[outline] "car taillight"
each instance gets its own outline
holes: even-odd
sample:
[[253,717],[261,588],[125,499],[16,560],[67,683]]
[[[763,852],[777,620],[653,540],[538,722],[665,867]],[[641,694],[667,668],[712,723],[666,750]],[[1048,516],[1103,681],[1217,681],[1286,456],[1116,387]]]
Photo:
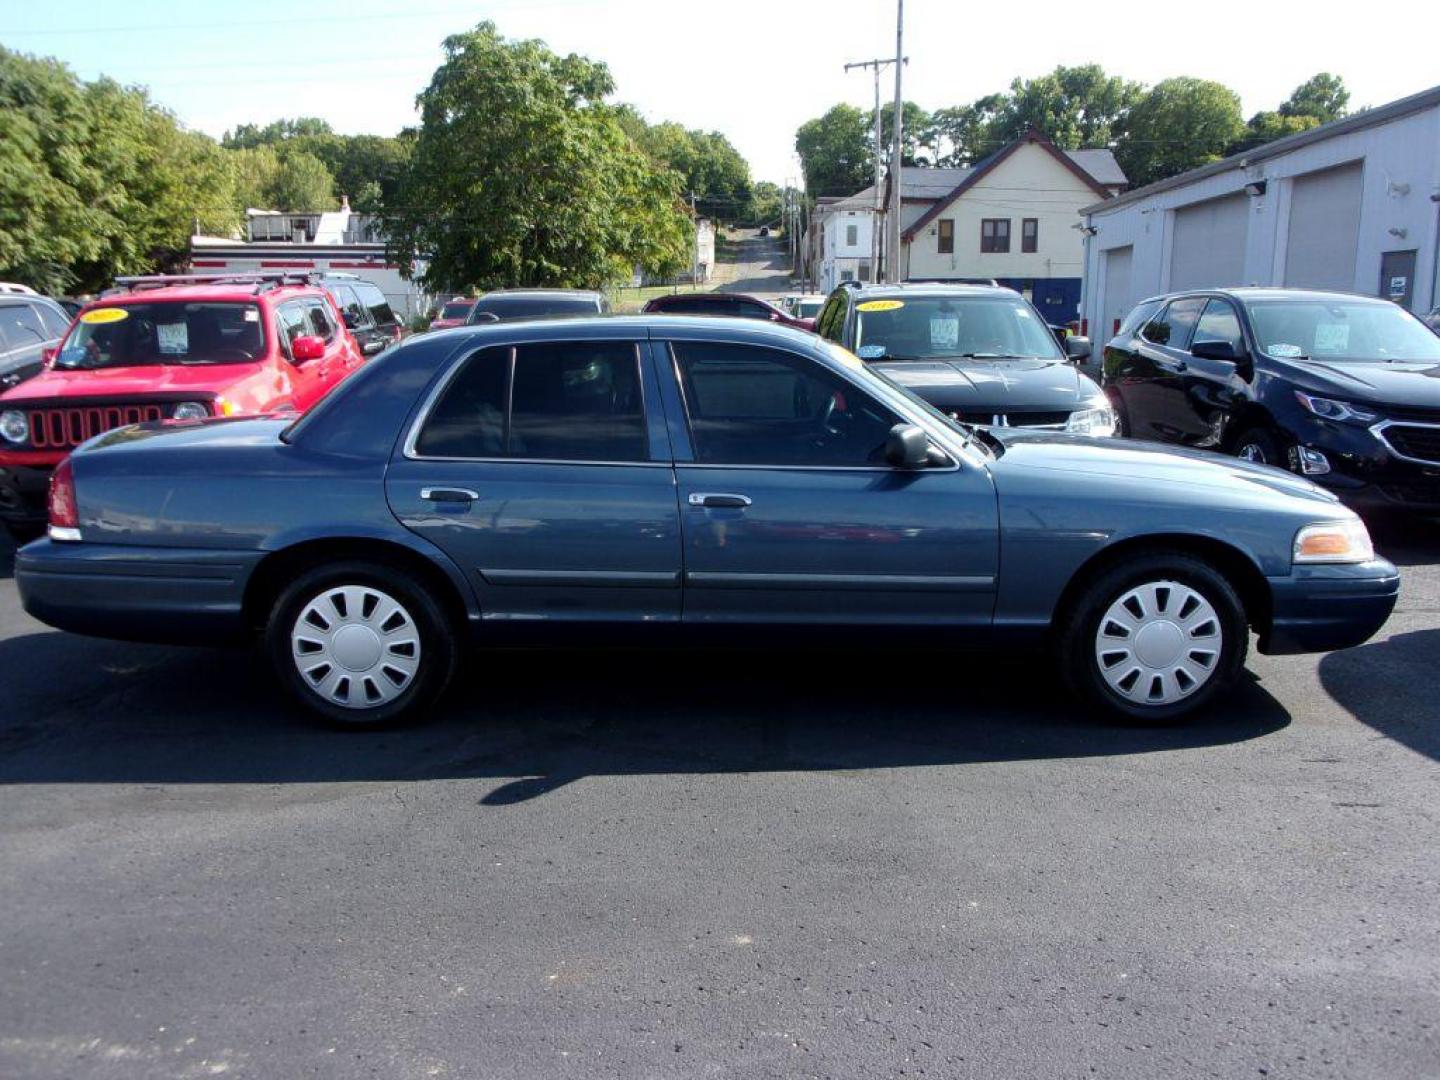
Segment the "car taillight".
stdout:
[[77,541],[81,539],[78,512],[71,460],[67,457],[57,466],[50,479],[48,501],[49,535],[52,540],[63,541]]

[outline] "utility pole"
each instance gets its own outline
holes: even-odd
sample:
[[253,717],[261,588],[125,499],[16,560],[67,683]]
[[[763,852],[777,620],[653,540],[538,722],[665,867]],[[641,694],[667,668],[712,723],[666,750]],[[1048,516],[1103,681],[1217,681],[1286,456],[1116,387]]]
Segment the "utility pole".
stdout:
[[693,246],[692,277],[692,289],[697,289],[699,284],[700,266],[700,243],[699,220],[696,208],[696,193],[692,190],[689,197],[692,211],[692,228],[694,233]]
[[[901,211],[903,159],[902,152],[902,118],[903,108],[902,81],[903,63],[896,63],[895,68],[895,98],[893,122],[893,138],[891,162],[891,209],[888,233],[890,240],[889,264],[890,270],[888,277],[891,282],[899,282],[901,278]],[[895,57],[903,58],[903,0],[897,0],[897,31]]]
[[[866,61],[847,63],[844,67],[847,72],[853,69],[872,69],[874,79],[874,115],[875,137],[874,160],[874,189],[871,246],[871,280],[878,283],[881,279],[880,257],[881,251],[880,233],[884,209],[882,203],[882,133],[883,129],[880,102],[880,73],[883,68],[896,63],[896,57],[871,59]],[[908,62],[908,58],[904,58],[903,62]]]

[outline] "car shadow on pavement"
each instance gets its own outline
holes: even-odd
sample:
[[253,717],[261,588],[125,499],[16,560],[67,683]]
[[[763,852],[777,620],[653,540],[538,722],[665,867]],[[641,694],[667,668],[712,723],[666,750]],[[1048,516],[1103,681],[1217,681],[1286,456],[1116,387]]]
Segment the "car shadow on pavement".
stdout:
[[1416,673],[1432,674],[1440,657],[1440,629],[1423,629],[1326,655],[1320,662],[1319,673],[1324,690],[1358,720],[1400,744],[1436,760],[1440,760],[1440,729],[1433,685],[1427,678],[1416,678]]
[[498,784],[481,801],[488,806],[521,802],[590,775],[852,770],[1149,753],[1240,742],[1275,732],[1290,722],[1284,708],[1251,678],[1208,714],[1171,729],[1111,726],[1083,716],[1039,657],[818,651],[490,651],[475,654],[443,705],[418,728],[350,734],[318,727],[287,703],[258,654],[145,647],[43,632],[0,642],[0,669],[19,676],[0,717],[0,783],[289,783],[494,778]]

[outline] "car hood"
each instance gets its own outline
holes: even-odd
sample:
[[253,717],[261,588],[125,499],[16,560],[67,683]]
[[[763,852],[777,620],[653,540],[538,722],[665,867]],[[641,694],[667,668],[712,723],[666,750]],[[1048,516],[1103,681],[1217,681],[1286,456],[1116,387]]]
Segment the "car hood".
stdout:
[[1440,409],[1440,366],[1431,362],[1313,361],[1285,363],[1276,367],[1282,368],[1286,377],[1317,393],[1374,403],[1434,408]]
[[170,364],[76,370],[47,369],[2,395],[5,402],[23,402],[75,398],[118,398],[221,390],[253,373],[256,366],[254,362],[241,364],[186,365]]
[[1094,384],[1067,361],[1040,359],[985,360],[957,359],[944,360],[875,362],[873,369],[915,393],[938,408],[957,411],[1028,412],[1073,411],[1080,401],[1099,394]]
[[1156,485],[1223,488],[1235,490],[1237,486],[1339,507],[1336,495],[1310,481],[1276,468],[1251,463],[1210,452],[1137,440],[1087,437],[1013,428],[989,429],[989,434],[1002,444],[1003,450],[991,467],[998,480],[1008,473],[1030,470],[1052,470],[1113,478],[1117,493]]

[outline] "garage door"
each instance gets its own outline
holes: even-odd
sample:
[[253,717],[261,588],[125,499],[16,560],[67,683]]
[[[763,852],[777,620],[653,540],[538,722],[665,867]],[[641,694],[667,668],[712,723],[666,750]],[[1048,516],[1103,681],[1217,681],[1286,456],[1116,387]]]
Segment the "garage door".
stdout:
[[1170,283],[1170,290],[1243,285],[1244,262],[1249,213],[1249,197],[1241,193],[1180,208],[1175,212]]
[[1356,288],[1356,260],[1358,241],[1362,178],[1361,163],[1349,165],[1297,177],[1293,182],[1286,256],[1285,281],[1286,286],[1350,290]]
[[1097,327],[1097,333],[1107,336],[1116,332],[1120,323],[1133,305],[1132,276],[1133,246],[1125,246],[1106,250],[1104,254],[1104,292],[1102,304],[1103,331]]

